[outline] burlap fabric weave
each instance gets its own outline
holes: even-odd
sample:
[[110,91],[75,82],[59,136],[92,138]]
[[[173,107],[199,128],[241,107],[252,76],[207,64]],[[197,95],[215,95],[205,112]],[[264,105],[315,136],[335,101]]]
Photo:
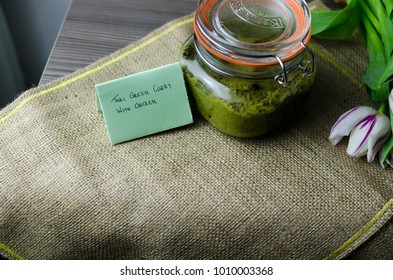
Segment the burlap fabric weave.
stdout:
[[178,49],[192,32],[192,20],[190,16],[169,23],[143,39],[71,75],[26,92],[0,112],[0,254],[11,259],[259,259],[392,258],[393,170],[381,170],[380,165],[349,157],[345,152],[346,141],[334,148],[327,139],[331,126],[341,113],[359,104],[370,105],[360,80],[368,58],[363,45],[356,37],[342,41],[312,41],[310,46],[317,56],[318,74],[307,104],[283,130],[276,134],[254,139],[238,139],[220,133],[194,111],[195,124],[115,146],[110,145],[102,115],[96,112],[94,85],[110,80],[177,61]]

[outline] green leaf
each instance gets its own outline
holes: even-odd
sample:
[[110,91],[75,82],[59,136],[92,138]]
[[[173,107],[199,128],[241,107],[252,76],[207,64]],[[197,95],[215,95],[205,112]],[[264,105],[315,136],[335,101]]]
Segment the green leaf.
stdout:
[[361,10],[357,3],[358,0],[353,0],[348,2],[346,7],[340,10],[330,11],[312,11],[312,34],[318,37],[328,39],[342,39],[347,37],[352,34],[359,24],[361,16]]
[[393,31],[393,24],[386,12],[381,3],[378,4],[377,12],[377,16],[380,23],[381,29],[381,36],[385,49],[386,58],[389,59],[392,54],[393,46],[393,35],[392,37]]
[[365,73],[362,80],[371,90],[371,94],[369,94],[370,99],[372,100],[374,104],[381,104],[385,103],[389,95],[389,83],[381,84],[380,82],[382,76],[386,73],[387,65],[385,58],[384,47],[380,37],[367,17],[363,16],[362,20],[367,33],[367,48],[369,56],[369,64],[367,65]]
[[360,38],[361,38],[363,42],[367,42],[367,33],[365,28],[364,25],[360,24],[359,23],[358,33],[359,31]]
[[[333,11],[312,11],[312,35],[316,35],[324,31],[329,28],[329,27],[336,18],[340,16],[340,12],[339,10],[335,10]],[[345,23],[345,20],[340,19],[343,21],[339,23],[341,24]]]
[[367,65],[365,73],[362,79],[363,83],[365,83],[368,87],[374,91],[376,91],[380,88],[378,82],[384,72],[386,65],[383,61],[373,61],[375,62],[371,62]]
[[373,96],[372,100],[374,103],[381,104],[385,103],[388,99],[389,98],[390,88],[388,83],[386,83],[376,90],[374,91],[373,89]]
[[376,61],[387,61],[385,60],[385,56],[384,47],[382,41],[375,28],[372,24],[368,17],[366,15],[362,15],[362,22],[364,27],[366,31],[366,43],[369,56],[369,59],[371,62]]
[[379,79],[378,83],[378,87],[381,87],[382,85],[387,83],[393,80],[393,55],[392,55],[386,66],[386,67],[383,72]]
[[[367,65],[365,73],[362,80],[368,87],[374,91],[377,91],[379,88],[379,83],[380,79],[384,72],[386,67],[384,52],[384,48],[381,40],[376,31],[371,23],[368,18],[363,16],[363,24],[366,30],[367,36],[367,42],[366,42],[369,58],[369,64]],[[374,93],[373,98],[376,97]],[[375,101],[374,99],[371,100]]]
[[[386,161],[387,158],[389,157],[393,150],[393,133],[385,143],[382,150],[382,155],[380,159],[380,162],[381,164]],[[390,112],[390,114],[391,128],[393,132],[393,115],[392,108],[390,108],[389,110]]]
[[365,17],[371,22],[373,26],[377,31],[379,34],[381,30],[380,24],[376,16],[377,14],[377,5],[373,2],[374,3],[369,3],[371,2],[366,0],[362,0],[358,2],[358,3],[361,8],[363,16],[363,18]]
[[386,11],[388,15],[388,17],[390,17],[393,10],[393,1],[391,0],[382,0],[382,1],[385,6]]
[[380,162],[381,164],[386,161],[387,157],[388,158],[392,152],[393,148],[393,135],[390,136],[390,137],[385,143],[382,150],[382,154],[380,160]]

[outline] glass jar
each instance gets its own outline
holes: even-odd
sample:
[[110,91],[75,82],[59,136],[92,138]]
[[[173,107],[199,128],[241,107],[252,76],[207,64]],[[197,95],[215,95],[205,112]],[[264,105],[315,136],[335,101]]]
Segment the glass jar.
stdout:
[[194,99],[198,110],[202,116],[219,130],[230,135],[241,137],[252,137],[264,134],[280,126],[304,103],[315,76],[314,55],[307,46],[311,36],[310,25],[311,27],[310,12],[306,3],[301,0],[199,0],[194,22],[194,33],[183,45],[180,52],[180,63],[183,69],[187,86]]

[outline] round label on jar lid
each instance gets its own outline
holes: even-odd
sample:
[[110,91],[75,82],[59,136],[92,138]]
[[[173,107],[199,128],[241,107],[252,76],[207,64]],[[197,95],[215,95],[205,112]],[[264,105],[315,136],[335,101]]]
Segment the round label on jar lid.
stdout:
[[241,43],[265,43],[281,39],[293,33],[293,16],[290,11],[281,1],[260,1],[256,3],[254,0],[231,0],[227,2],[222,2],[218,4],[212,19],[218,34],[230,40]]
[[302,0],[200,0],[195,20],[195,34],[207,50],[221,58],[237,64],[250,65],[268,65],[278,63],[274,56],[279,56],[283,62],[291,59],[303,51],[302,43],[307,44],[310,38],[310,14],[306,3]]

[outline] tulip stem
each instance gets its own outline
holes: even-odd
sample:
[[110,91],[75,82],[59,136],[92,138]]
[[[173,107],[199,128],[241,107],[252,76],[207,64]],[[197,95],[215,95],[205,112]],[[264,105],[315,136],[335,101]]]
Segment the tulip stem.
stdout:
[[386,103],[385,102],[381,104],[379,108],[378,113],[383,114],[384,114],[385,109],[386,105]]

